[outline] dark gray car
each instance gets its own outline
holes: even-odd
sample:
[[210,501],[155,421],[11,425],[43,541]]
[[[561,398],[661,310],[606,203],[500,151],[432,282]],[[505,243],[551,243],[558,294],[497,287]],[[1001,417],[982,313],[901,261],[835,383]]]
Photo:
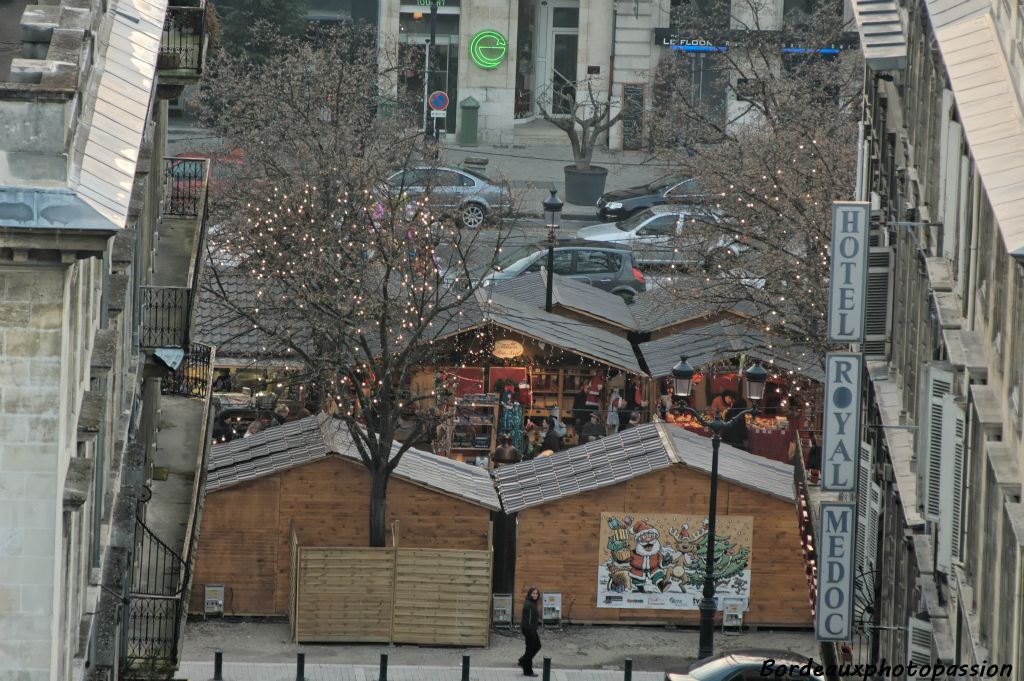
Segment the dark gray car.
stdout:
[[804,678],[825,678],[820,675],[815,675],[815,667],[822,663],[792,652],[773,650],[740,650],[720,654],[716,656],[695,662],[684,672],[667,671],[665,677],[665,681],[748,681],[754,679],[779,678],[789,679]]
[[[644,276],[636,266],[633,254],[629,249],[614,245],[591,241],[573,240],[560,240],[556,242],[553,270],[555,274],[581,281],[620,296],[629,301],[646,287]],[[546,268],[548,248],[546,244],[504,246],[494,272],[487,276],[488,280],[506,280]]]

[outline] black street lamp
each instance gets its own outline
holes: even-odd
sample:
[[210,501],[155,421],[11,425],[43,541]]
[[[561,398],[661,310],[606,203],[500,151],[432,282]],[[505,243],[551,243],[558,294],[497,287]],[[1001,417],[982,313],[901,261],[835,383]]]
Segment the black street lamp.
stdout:
[[552,309],[553,283],[554,249],[556,236],[560,223],[560,217],[563,206],[563,202],[558,198],[556,189],[550,189],[550,196],[543,203],[543,208],[548,234],[547,282],[545,310],[550,313]]
[[[706,571],[703,588],[703,597],[699,605],[700,619],[698,660],[713,656],[714,618],[717,607],[715,595],[714,560],[716,522],[719,449],[722,431],[737,426],[748,413],[757,415],[757,404],[763,397],[768,375],[765,369],[756,363],[745,371],[747,397],[754,404],[751,408],[739,412],[728,421],[723,421],[717,409],[710,423],[704,420],[698,412],[684,404],[681,408],[705,427],[712,429],[712,458],[711,481],[708,522],[708,538],[706,562]],[[672,369],[675,395],[685,398],[690,396],[695,371],[683,355],[680,362]]]

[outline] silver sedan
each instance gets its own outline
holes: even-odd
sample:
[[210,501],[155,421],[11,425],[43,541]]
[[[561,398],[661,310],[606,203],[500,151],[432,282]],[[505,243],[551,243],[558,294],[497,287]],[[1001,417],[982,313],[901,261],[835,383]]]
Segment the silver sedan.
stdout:
[[418,167],[394,173],[386,180],[391,190],[403,192],[412,197],[428,196],[432,207],[442,211],[456,214],[465,228],[479,229],[489,214],[501,214],[509,212],[512,205],[511,192],[507,185],[494,182],[477,172],[447,167]]

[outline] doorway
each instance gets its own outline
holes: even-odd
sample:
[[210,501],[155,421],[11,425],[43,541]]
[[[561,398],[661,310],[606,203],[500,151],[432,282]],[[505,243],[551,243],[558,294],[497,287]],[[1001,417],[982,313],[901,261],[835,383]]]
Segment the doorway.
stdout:
[[441,130],[454,135],[457,122],[459,39],[459,15],[451,13],[438,14],[436,18],[434,50],[429,50],[430,27],[428,14],[421,12],[402,12],[401,17],[399,55],[403,70],[400,79],[400,98],[419,122],[420,130],[434,129],[427,100],[433,90],[443,91],[448,95],[449,103]]
[[[532,62],[529,66],[532,78],[533,97],[517,96],[519,102],[517,118],[524,119],[539,113],[537,102],[547,102],[549,110],[553,115],[569,115],[573,111],[576,96],[575,83],[579,76],[578,68],[580,7],[579,0],[521,0],[520,7],[521,17],[527,17],[528,26],[532,35]],[[526,45],[520,45],[520,54],[526,49]],[[528,5],[528,11],[524,12],[524,4]],[[522,33],[524,21],[519,26]],[[523,86],[528,81],[524,77]]]

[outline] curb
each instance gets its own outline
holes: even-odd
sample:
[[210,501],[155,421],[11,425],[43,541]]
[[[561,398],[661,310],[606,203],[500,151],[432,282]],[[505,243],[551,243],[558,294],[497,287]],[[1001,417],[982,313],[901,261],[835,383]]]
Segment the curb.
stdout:
[[[599,221],[600,219],[597,215],[571,214],[562,213],[561,219],[575,221]],[[536,213],[518,213],[512,215],[513,218],[526,219],[543,219],[543,215]]]

